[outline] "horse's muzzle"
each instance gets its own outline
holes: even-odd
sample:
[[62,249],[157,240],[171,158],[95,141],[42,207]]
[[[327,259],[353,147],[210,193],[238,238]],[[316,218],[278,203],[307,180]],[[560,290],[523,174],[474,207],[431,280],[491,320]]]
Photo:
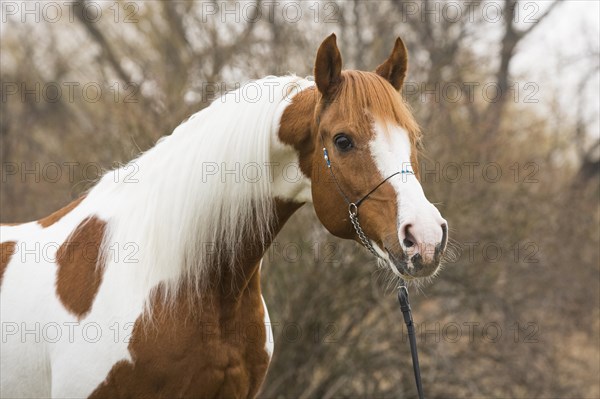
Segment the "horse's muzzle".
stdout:
[[400,247],[403,249],[397,252],[387,249],[390,260],[401,275],[408,278],[419,278],[431,276],[437,271],[439,267],[447,246],[448,239],[447,224],[442,224],[442,237],[440,242],[436,244],[414,244],[407,250],[406,246]]

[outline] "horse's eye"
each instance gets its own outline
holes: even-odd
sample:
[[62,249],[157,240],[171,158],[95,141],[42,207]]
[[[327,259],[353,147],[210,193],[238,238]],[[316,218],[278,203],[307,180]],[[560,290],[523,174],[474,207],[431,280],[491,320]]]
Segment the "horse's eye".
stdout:
[[338,150],[344,152],[348,151],[353,148],[353,143],[350,137],[343,133],[339,133],[341,134],[337,134],[334,138],[334,143]]

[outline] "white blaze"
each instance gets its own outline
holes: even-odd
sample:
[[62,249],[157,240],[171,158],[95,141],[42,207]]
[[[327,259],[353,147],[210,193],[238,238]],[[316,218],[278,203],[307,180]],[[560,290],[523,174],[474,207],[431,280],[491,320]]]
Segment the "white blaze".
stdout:
[[[405,227],[410,225],[410,231],[416,240],[417,247],[403,249],[411,256],[420,248],[431,252],[435,246],[441,242],[443,233],[441,226],[445,222],[436,207],[431,204],[427,199],[420,184],[415,175],[409,173],[405,173],[388,180],[396,192],[398,207],[398,218],[397,222],[399,242],[402,244],[405,237]],[[399,126],[378,122],[374,124],[375,137],[370,144],[370,149],[375,163],[383,178],[401,170],[412,171],[411,160],[411,143],[407,131]],[[422,256],[427,257],[424,252]]]

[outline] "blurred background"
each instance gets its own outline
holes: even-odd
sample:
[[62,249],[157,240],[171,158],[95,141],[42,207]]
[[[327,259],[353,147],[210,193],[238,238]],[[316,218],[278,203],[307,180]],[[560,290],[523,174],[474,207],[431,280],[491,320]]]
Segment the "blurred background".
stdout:
[[[410,52],[410,67],[403,93],[423,127],[425,151],[421,163],[423,185],[428,198],[437,204],[451,228],[451,253],[440,276],[412,290],[412,306],[417,327],[425,391],[428,397],[600,398],[600,261],[599,6],[596,1],[322,1],[76,1],[63,2],[1,1],[1,156],[0,221],[20,222],[38,219],[76,198],[106,171],[137,156],[193,113],[207,106],[218,94],[250,79],[290,73],[310,76],[317,47],[325,36],[335,31],[346,68],[372,70],[387,57],[397,36],[402,36]],[[321,227],[309,205],[296,214],[267,253],[262,282],[274,332],[275,352],[261,398],[414,397],[415,391],[407,339],[391,280],[357,244],[334,239]]]

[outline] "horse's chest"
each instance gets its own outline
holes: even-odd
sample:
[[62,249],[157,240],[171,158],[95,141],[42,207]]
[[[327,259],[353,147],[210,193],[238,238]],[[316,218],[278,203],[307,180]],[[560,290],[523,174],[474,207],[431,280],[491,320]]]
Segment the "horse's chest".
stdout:
[[106,379],[93,393],[90,397],[157,397],[250,398],[255,396],[264,378],[270,358],[267,349],[268,337],[265,325],[265,311],[260,292],[245,292],[239,303],[231,304],[226,301],[205,305],[199,313],[190,312],[189,305],[182,305],[173,310],[162,307],[159,301],[154,305],[152,323],[146,323],[140,319],[136,321],[129,349],[133,361],[121,361],[114,365]]

